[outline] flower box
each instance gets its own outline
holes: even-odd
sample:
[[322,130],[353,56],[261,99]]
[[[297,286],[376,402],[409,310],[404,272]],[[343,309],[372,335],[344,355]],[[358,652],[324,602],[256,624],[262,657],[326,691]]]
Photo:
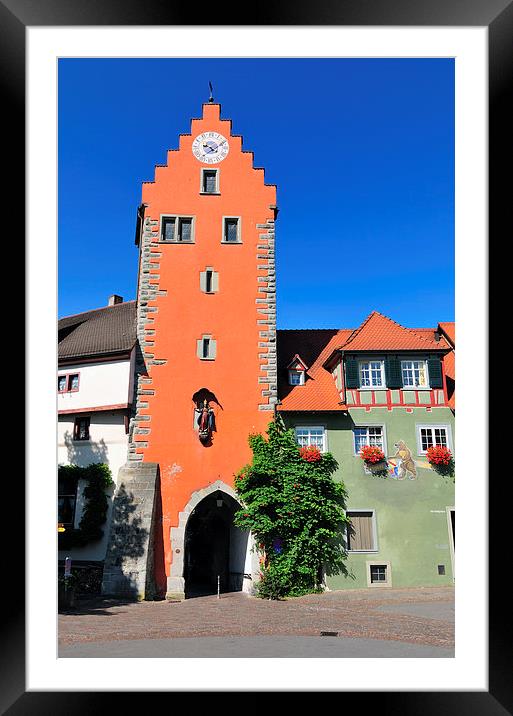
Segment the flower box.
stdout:
[[445,446],[439,445],[435,445],[428,448],[426,454],[427,459],[434,471],[443,476],[447,476],[454,477],[455,468],[454,459],[450,450]]
[[384,473],[388,471],[388,464],[386,460],[382,460],[374,463],[367,463],[368,468],[373,475],[380,474]]
[[366,445],[361,448],[359,455],[365,463],[366,472],[369,472],[373,475],[386,476],[388,473],[388,464],[382,449],[377,446]]

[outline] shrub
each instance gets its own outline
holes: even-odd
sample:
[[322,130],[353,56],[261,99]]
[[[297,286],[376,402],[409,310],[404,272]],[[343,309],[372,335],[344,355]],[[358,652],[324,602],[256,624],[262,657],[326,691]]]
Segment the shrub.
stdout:
[[239,528],[251,530],[259,546],[262,579],[257,591],[258,595],[273,599],[319,591],[322,587],[323,574],[345,573],[344,525],[348,520],[344,513],[346,493],[343,483],[334,481],[332,476],[338,466],[332,455],[315,450],[298,448],[293,429],[286,430],[276,419],[269,424],[266,438],[261,435],[251,435],[248,440],[253,453],[253,461],[241,469],[235,479],[235,487],[244,507],[235,514],[235,523]]

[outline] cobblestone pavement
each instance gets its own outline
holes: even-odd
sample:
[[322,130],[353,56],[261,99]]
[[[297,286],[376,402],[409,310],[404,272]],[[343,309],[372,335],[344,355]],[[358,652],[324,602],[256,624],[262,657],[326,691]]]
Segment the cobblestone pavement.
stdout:
[[284,636],[320,636],[321,632],[338,632],[338,637],[386,640],[453,649],[454,645],[454,588],[437,588],[383,589],[335,591],[280,601],[262,600],[239,592],[222,594],[219,600],[216,596],[200,597],[179,602],[154,602],[126,603],[115,600],[98,599],[78,602],[75,608],[59,614],[59,644],[63,646],[120,640],[143,640],[189,637],[229,637],[279,635]]

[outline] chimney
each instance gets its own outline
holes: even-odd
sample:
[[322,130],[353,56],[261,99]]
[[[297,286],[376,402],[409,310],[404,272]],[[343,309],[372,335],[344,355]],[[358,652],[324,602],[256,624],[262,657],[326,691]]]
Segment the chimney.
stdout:
[[121,303],[123,303],[123,297],[115,294],[114,294],[109,297],[108,304],[108,306],[112,306]]

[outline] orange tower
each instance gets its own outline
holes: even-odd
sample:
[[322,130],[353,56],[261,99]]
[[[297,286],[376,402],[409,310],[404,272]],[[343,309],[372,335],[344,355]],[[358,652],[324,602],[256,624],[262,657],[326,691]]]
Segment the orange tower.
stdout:
[[169,150],[166,165],[157,165],[154,182],[144,182],[136,240],[140,250],[137,307],[140,362],[136,370],[137,394],[129,451],[130,462],[159,464],[161,505],[156,525],[154,552],[154,573],[158,592],[170,598],[182,598],[187,594],[244,589],[250,591],[256,567],[250,548],[251,538],[233,527],[233,513],[239,507],[233,487],[234,475],[251,457],[247,435],[265,430],[272,416],[276,397],[276,318],[274,228],[277,213],[275,185],[265,184],[263,169],[253,167],[253,153],[242,149],[242,136],[231,134],[231,121],[220,118],[220,104],[203,104],[203,117],[192,120],[191,133],[180,135],[179,150]]

